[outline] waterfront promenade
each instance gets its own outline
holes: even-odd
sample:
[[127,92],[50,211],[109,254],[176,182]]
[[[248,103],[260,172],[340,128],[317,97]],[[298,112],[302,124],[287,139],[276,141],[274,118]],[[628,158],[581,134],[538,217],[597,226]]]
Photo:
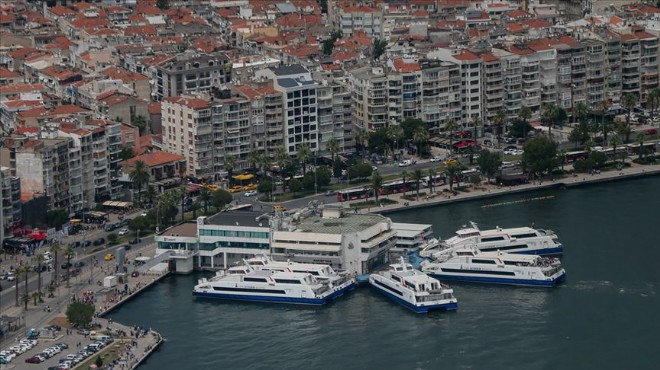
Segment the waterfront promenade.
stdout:
[[[95,315],[94,320],[101,328],[97,332],[112,332],[117,339],[111,346],[99,352],[113,362],[114,366],[107,361],[102,368],[111,369],[133,369],[161,344],[163,340],[159,333],[148,328],[137,329],[105,319],[103,316],[157,282],[167,274],[166,272],[151,272],[141,273],[136,277],[129,276],[134,268],[130,267],[125,284],[119,284],[114,288],[105,288],[98,283],[113,269],[114,261],[98,261],[95,274],[101,279],[95,281],[91,279],[89,274],[83,273],[71,279],[69,288],[63,281],[53,297],[45,297],[43,302],[35,306],[31,300],[26,311],[23,305],[10,307],[3,310],[3,316],[20,318],[25,325],[12,335],[2,339],[2,349],[9,347],[25,337],[26,331],[32,328],[39,329],[50,324],[58,324],[63,328],[54,339],[41,338],[37,346],[18,357],[2,368],[29,369],[35,366],[25,363],[25,359],[39,352],[53,344],[63,342],[69,345],[68,349],[39,365],[45,367],[57,365],[59,359],[70,353],[75,353],[79,344],[83,347],[93,341],[69,327],[65,314],[69,303],[74,299],[82,299],[83,295],[92,292],[95,297]],[[152,256],[155,252],[155,244],[139,251],[144,256]],[[76,368],[87,369],[89,365],[88,360],[97,358],[97,353],[79,364]],[[127,260],[132,260],[139,255],[137,251],[127,255]]]
[[[461,183],[461,186],[466,186],[470,192],[457,191],[456,195],[448,193],[449,185],[434,187],[434,194],[428,194],[429,188],[420,188],[420,193],[425,192],[419,199],[409,200],[403,198],[403,194],[392,194],[385,196],[380,196],[379,199],[388,199],[398,202],[392,204],[360,209],[356,212],[365,213],[388,213],[441,204],[445,204],[469,200],[501,196],[563,186],[567,188],[605,182],[636,178],[655,175],[660,175],[660,165],[639,165],[632,162],[631,167],[624,168],[620,171],[604,171],[592,174],[577,174],[577,176],[569,176],[557,178],[550,180],[546,179],[540,182],[539,181],[513,186],[499,186],[492,184],[482,184],[475,187],[466,183]],[[346,207],[353,203],[358,203],[364,200],[356,200],[336,204],[342,204]],[[411,196],[416,194],[414,189],[405,194]],[[453,188],[456,190],[456,183]]]

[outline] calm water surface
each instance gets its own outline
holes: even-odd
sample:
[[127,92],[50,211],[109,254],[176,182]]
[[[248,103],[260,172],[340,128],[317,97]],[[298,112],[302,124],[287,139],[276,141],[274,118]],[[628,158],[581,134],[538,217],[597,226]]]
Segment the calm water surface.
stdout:
[[[532,225],[556,230],[566,250],[563,262],[568,274],[568,283],[556,289],[539,289],[453,284],[460,305],[457,312],[415,315],[366,288],[360,289],[326,307],[314,308],[198,300],[192,299],[191,290],[199,275],[168,278],[110,315],[116,321],[158,329],[168,341],[140,368],[146,370],[185,369],[577,369],[658,369],[660,362],[660,301],[657,294],[660,284],[660,244],[658,240],[660,225],[660,177],[566,190],[551,190],[391,214],[392,219],[399,222],[433,223],[435,233],[445,238],[469,221],[476,221],[484,228]],[[549,197],[544,200],[512,203],[536,197]]]

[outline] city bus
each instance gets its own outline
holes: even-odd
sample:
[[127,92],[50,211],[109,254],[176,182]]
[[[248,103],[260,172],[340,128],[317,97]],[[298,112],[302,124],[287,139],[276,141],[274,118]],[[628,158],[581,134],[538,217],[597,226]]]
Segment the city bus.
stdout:
[[379,195],[386,195],[390,194],[401,193],[409,191],[415,188],[416,186],[415,182],[407,178],[405,183],[401,180],[397,180],[388,182],[383,184],[379,190]]
[[366,198],[370,196],[372,192],[371,188],[367,187],[360,188],[337,191],[337,201],[341,202],[351,200],[362,199]]

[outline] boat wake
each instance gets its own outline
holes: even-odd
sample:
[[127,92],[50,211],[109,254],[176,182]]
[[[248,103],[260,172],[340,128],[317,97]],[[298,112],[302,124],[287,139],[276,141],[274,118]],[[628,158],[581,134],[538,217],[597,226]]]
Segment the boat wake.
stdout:
[[602,290],[607,289],[616,291],[616,293],[623,295],[637,295],[641,297],[653,297],[656,295],[655,284],[651,283],[644,283],[643,286],[618,286],[609,281],[580,281],[575,284],[568,285],[564,287],[580,290]]
[[556,196],[552,195],[550,196],[546,196],[530,198],[513,201],[497,203],[483,205],[481,208],[486,208],[504,206],[520,204],[528,203],[536,201],[546,200],[556,198],[554,197]]

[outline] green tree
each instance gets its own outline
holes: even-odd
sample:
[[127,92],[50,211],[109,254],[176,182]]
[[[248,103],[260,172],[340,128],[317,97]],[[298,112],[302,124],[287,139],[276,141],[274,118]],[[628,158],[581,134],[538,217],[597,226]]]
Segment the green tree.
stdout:
[[94,305],[77,301],[74,301],[67,306],[66,315],[68,320],[73,326],[78,327],[84,328],[89,327],[92,321],[95,309],[94,310]]
[[361,154],[364,158],[365,154],[365,151],[366,147],[365,143],[368,142],[369,137],[369,133],[367,130],[363,129],[358,129],[358,130],[355,135],[355,138],[357,146],[361,152]]
[[524,150],[522,162],[523,167],[536,176],[540,177],[545,173],[549,173],[558,166],[558,162],[557,157],[558,147],[557,143],[551,140],[547,137],[540,137],[527,141],[524,145]]
[[419,201],[420,184],[424,176],[423,175],[421,170],[418,169],[414,171],[412,175],[412,179],[415,183],[416,187],[416,196]]
[[230,155],[225,155],[224,157],[223,164],[223,168],[227,171],[228,175],[228,179],[231,183],[232,180],[233,172],[237,165],[237,162],[235,157]]
[[69,221],[69,216],[67,211],[63,209],[57,209],[46,212],[46,219],[48,227],[53,227],[57,229],[60,229],[62,225]]
[[560,127],[567,118],[567,113],[563,108],[559,107],[551,103],[547,104],[543,107],[543,111],[541,115],[544,121],[548,127],[548,135],[551,139],[552,135],[551,130],[554,125],[559,125]]
[[529,123],[527,120],[519,119],[520,118],[511,120],[511,125],[509,129],[509,135],[513,137],[522,138],[527,137],[528,133],[532,131],[533,127]]
[[397,153],[395,151],[398,147],[404,137],[404,130],[401,126],[397,125],[393,125],[386,128],[387,137],[393,158],[394,161]]
[[473,116],[469,122],[468,124],[469,126],[474,128],[474,132],[473,137],[474,138],[476,139],[478,136],[478,127],[481,126],[482,122],[482,120],[477,116]]
[[421,156],[423,148],[427,145],[429,138],[430,138],[428,130],[424,129],[420,127],[416,129],[413,133],[413,142],[416,144],[417,148],[417,156]]
[[145,196],[149,204],[153,204],[155,197],[156,199],[157,194],[154,186],[152,185],[148,185],[146,189]]
[[258,164],[260,163],[262,155],[258,152],[254,150],[253,150],[248,153],[247,162],[249,167],[254,168],[258,168]]
[[348,174],[351,179],[355,179],[366,178],[372,175],[373,170],[372,166],[366,163],[356,163],[348,168]]
[[589,135],[586,121],[582,121],[572,129],[568,136],[568,140],[575,143],[575,147],[577,148],[579,144],[583,144],[589,139]]
[[374,171],[371,177],[371,186],[374,192],[374,198],[375,196],[376,203],[378,203],[379,197],[379,192],[382,187],[383,182],[383,178],[382,177],[378,171]]
[[42,277],[41,277],[43,270],[42,272],[42,267],[45,260],[43,253],[38,253],[34,255],[34,260],[37,265],[38,283],[38,287],[37,289],[40,293],[42,290]]
[[330,183],[331,179],[331,175],[330,171],[327,167],[323,166],[316,168],[316,181],[319,187],[320,186],[328,186]]
[[132,158],[135,156],[133,147],[129,146],[123,146],[119,155],[119,158],[124,161]]
[[495,132],[499,136],[502,132],[502,128],[507,119],[507,115],[505,110],[503,109],[499,109],[494,117],[493,117],[492,122],[495,127],[496,127]]
[[637,134],[637,141],[639,145],[639,150],[637,154],[638,154],[640,160],[643,160],[645,156],[646,152],[644,145],[645,134],[642,132],[641,132]]
[[66,275],[67,279],[67,283],[66,284],[67,288],[70,287],[70,280],[71,272],[70,274],[71,259],[75,256],[75,252],[73,248],[69,246],[68,246],[64,248],[63,252],[67,262],[67,269],[69,270]]
[[332,163],[333,169],[333,174],[335,178],[340,178],[342,175],[343,167],[343,163],[338,157],[334,159]]
[[102,368],[104,362],[102,357],[100,355],[96,357],[95,362],[96,367],[100,369],[101,368]]
[[614,158],[616,158],[617,151],[617,147],[622,144],[621,138],[617,135],[615,135],[611,137],[610,138],[609,144],[613,147]]
[[445,131],[449,131],[449,140],[450,142],[449,149],[451,153],[453,150],[453,144],[454,132],[459,129],[458,128],[458,124],[455,119],[451,118],[449,118],[446,122],[444,127]]
[[335,157],[335,155],[339,152],[340,148],[339,144],[335,137],[330,138],[326,143],[326,150],[330,152],[331,154],[331,159],[334,163]]
[[268,178],[263,178],[259,183],[257,187],[257,191],[261,193],[266,194],[269,200],[272,199],[272,190],[273,186],[272,181]]
[[650,109],[650,115],[652,121],[655,117],[655,114],[659,104],[660,104],[660,89],[658,88],[654,88],[649,94],[647,98],[647,105]]
[[636,106],[638,102],[638,98],[634,95],[629,93],[624,96],[623,101],[623,107],[627,110],[626,121],[626,126],[627,130],[625,134],[625,141],[626,143],[630,141],[631,123],[631,117],[633,110]]
[[430,194],[433,194],[435,185],[434,181],[436,176],[437,176],[437,170],[433,168],[429,168],[428,170],[428,174],[429,178],[428,185]]
[[492,177],[494,178],[502,162],[500,157],[497,153],[491,152],[487,150],[482,150],[478,159],[477,160],[477,164],[479,165],[480,171],[487,179],[489,183]]
[[302,182],[299,180],[295,178],[289,181],[289,188],[294,195],[301,190],[302,190],[303,186]]
[[118,239],[118,235],[115,233],[111,233],[107,235],[107,237],[109,244],[113,245],[117,243]]
[[215,207],[219,210],[223,208],[230,203],[231,203],[232,199],[232,195],[228,192],[222,189],[217,190],[213,192],[213,197],[212,202],[214,206]]
[[389,143],[388,132],[389,134],[389,128],[382,128],[369,133],[368,144],[368,150],[372,153],[384,154],[390,144]]
[[129,177],[133,184],[137,187],[138,193],[138,203],[140,200],[140,194],[142,190],[143,185],[148,184],[150,177],[149,172],[149,168],[144,161],[139,160],[135,162],[133,170],[129,173]]
[[406,171],[405,170],[400,173],[401,177],[402,175],[403,192],[404,197],[405,195],[407,190],[407,186],[406,179],[408,179],[410,178],[410,174]]
[[204,211],[204,215],[208,215],[208,205],[212,198],[212,194],[211,193],[206,187],[203,187],[200,191],[199,198],[202,203]]
[[27,306],[29,301],[28,286],[28,279],[30,271],[31,271],[30,266],[26,265],[19,265],[15,270],[16,282],[17,298],[18,300],[18,281],[24,278],[24,295],[23,293],[24,298],[27,297],[27,300],[23,299],[25,306],[25,310],[27,310]]
[[157,0],[156,2],[156,6],[160,9],[162,10],[166,10],[169,9],[169,0]]
[[428,127],[427,123],[420,119],[412,118],[407,118],[399,125],[403,130],[403,138],[406,140],[414,140],[414,134],[417,130],[422,129],[425,131],[428,131]]
[[530,117],[531,118],[532,113],[531,111],[528,107],[524,106],[518,111],[518,118],[523,121],[529,121]]
[[303,175],[305,175],[307,171],[306,170],[306,166],[311,158],[312,158],[312,152],[309,146],[309,144],[305,143],[302,144],[297,147],[297,157],[301,164],[303,169]]
[[454,163],[451,163],[447,166],[446,171],[449,180],[450,191],[453,191],[453,188],[454,180],[457,179],[457,175],[460,173],[460,169],[459,165]]
[[34,292],[33,292],[31,296],[34,301],[34,306],[37,306],[38,302],[43,302],[42,296],[43,298],[44,293],[39,290]]
[[372,52],[374,60],[378,60],[382,54],[383,55],[386,51],[387,47],[387,42],[384,40],[380,40],[382,39],[375,38],[373,42]]
[[53,259],[53,271],[54,269],[53,281],[55,285],[59,285],[59,276],[58,272],[59,266],[59,255],[62,250],[62,248],[59,243],[55,242],[57,243],[52,243],[49,248],[49,251],[53,254],[54,258]]
[[324,55],[328,56],[332,54],[336,41],[342,37],[342,32],[338,30],[331,32],[330,38],[327,39],[323,41],[322,46],[322,51]]
[[129,222],[129,228],[134,231],[139,233],[140,231],[149,229],[150,225],[150,223],[146,216],[138,216]]
[[607,155],[604,153],[600,151],[594,151],[589,154],[589,159],[594,162],[594,167],[598,169],[600,169],[604,166],[607,161]]
[[136,127],[138,128],[139,132],[140,135],[144,135],[146,133],[147,123],[145,117],[141,115],[137,115],[133,120],[132,124]]

